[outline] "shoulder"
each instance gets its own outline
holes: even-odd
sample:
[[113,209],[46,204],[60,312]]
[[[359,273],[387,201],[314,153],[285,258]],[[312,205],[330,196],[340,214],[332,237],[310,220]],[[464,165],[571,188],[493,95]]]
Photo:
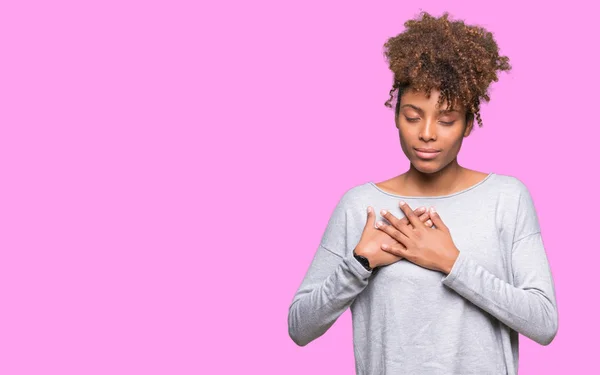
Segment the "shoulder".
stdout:
[[345,242],[349,235],[354,235],[357,231],[356,226],[359,211],[362,211],[362,216],[366,219],[366,209],[369,199],[365,197],[365,193],[368,188],[367,183],[352,186],[347,188],[341,193],[330,217],[321,241],[322,245],[328,249],[333,251],[339,255],[343,254],[346,247]]
[[520,216],[525,215],[530,216],[535,214],[536,210],[534,200],[530,190],[526,183],[521,179],[517,177],[509,175],[496,175],[497,179],[497,184],[499,196],[499,201],[504,210],[510,215]]
[[370,199],[370,194],[372,194],[372,187],[369,186],[370,182],[365,182],[348,187],[337,194],[337,200],[333,207],[332,218],[336,221],[343,221],[349,218],[348,216],[352,217],[359,212],[365,212],[367,206],[372,204],[372,199]]
[[502,193],[518,197],[522,196],[524,194],[529,195],[529,190],[525,182],[517,177],[511,175],[503,174],[499,174],[495,173],[494,176],[494,184],[500,193]]
[[350,209],[354,207],[358,206],[362,207],[367,200],[368,202],[369,193],[373,192],[372,191],[372,187],[370,186],[370,182],[360,183],[361,184],[354,185],[346,189],[341,195],[338,205],[342,206],[346,209]]

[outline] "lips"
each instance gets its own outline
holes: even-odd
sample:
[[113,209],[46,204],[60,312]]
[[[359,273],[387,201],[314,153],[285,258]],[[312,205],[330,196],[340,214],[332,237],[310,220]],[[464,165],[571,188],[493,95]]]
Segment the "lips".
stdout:
[[416,154],[420,159],[429,160],[433,159],[438,156],[441,152],[440,150],[425,148],[415,148],[415,152]]

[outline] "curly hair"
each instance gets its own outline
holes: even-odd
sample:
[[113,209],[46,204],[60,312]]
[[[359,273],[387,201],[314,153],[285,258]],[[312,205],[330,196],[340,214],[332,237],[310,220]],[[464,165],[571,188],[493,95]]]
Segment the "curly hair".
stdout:
[[488,88],[492,81],[498,81],[497,71],[510,71],[509,57],[499,55],[499,48],[491,33],[481,27],[466,25],[463,20],[449,21],[447,12],[437,19],[426,12],[421,12],[421,17],[404,22],[405,29],[402,33],[388,39],[384,45],[385,49],[384,54],[394,75],[394,80],[389,99],[385,102],[385,106],[392,108],[391,102],[397,89],[396,116],[399,112],[399,103],[402,93],[409,87],[417,91],[424,91],[429,98],[432,89],[440,90],[439,106],[447,99],[449,109],[453,109],[459,103],[465,106],[468,121],[476,117],[479,127],[483,126],[480,114],[480,104],[482,100],[489,102]]

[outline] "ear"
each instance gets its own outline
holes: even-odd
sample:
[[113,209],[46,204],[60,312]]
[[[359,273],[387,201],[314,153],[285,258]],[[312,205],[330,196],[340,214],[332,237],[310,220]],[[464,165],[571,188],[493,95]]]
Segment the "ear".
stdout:
[[468,137],[470,134],[473,128],[474,122],[474,116],[470,116],[472,117],[467,121],[466,129],[465,127],[464,137]]

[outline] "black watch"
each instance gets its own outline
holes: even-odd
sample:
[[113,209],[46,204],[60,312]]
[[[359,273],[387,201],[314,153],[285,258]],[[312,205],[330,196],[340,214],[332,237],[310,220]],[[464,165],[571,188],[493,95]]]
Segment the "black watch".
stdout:
[[369,260],[365,257],[360,255],[357,255],[355,251],[353,249],[353,255],[364,268],[368,271],[372,271],[372,269],[370,266]]

